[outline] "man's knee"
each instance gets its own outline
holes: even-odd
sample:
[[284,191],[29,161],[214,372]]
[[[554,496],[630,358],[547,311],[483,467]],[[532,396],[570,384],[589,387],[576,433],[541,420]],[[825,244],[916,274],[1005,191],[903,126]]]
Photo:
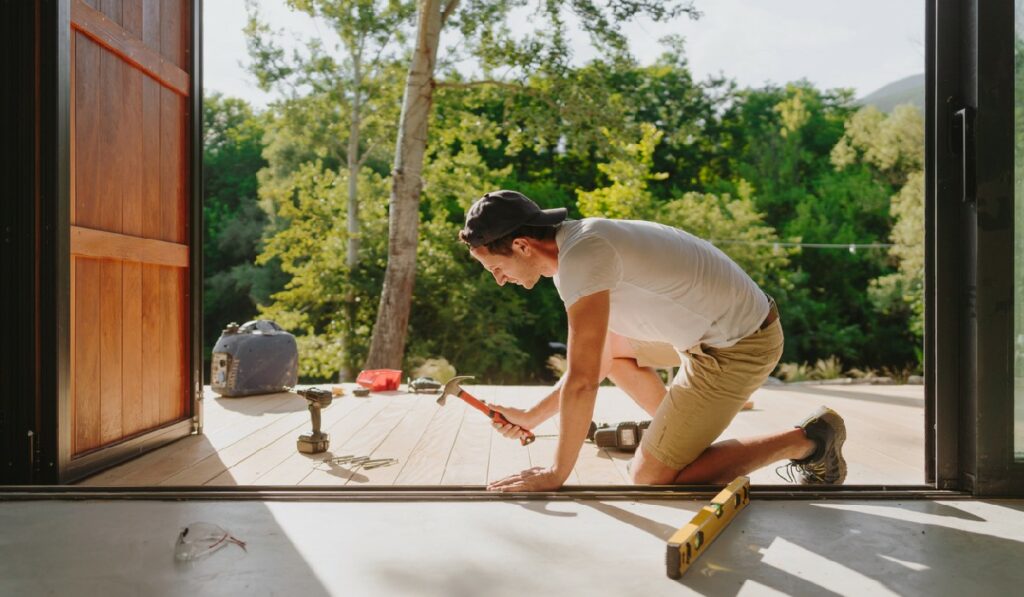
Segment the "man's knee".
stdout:
[[637,450],[628,467],[632,483],[640,485],[664,485],[673,483],[679,471],[659,461],[644,450],[641,445]]

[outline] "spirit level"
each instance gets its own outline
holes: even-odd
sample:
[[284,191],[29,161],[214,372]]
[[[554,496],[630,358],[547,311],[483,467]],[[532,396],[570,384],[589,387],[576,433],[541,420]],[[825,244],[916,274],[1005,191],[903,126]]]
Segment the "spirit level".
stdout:
[[674,533],[667,543],[666,558],[667,575],[674,579],[680,578],[694,561],[703,553],[719,534],[749,502],[749,477],[742,476],[737,478],[713,498],[710,504],[703,507],[690,522]]

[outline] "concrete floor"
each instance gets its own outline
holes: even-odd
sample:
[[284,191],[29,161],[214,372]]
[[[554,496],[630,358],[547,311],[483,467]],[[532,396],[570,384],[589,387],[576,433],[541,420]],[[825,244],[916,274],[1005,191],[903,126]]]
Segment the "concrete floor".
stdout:
[[[1010,501],[754,501],[678,582],[666,578],[664,564],[665,540],[701,506],[694,501],[623,502],[556,502],[526,501],[439,503],[121,502],[0,502],[0,595],[144,595],[151,597],[166,595],[420,595],[435,596],[516,595],[837,595],[1013,595],[1024,581],[1024,500]],[[249,543],[247,553],[232,545],[192,563],[177,563],[172,556],[179,527],[194,521],[216,522]]]

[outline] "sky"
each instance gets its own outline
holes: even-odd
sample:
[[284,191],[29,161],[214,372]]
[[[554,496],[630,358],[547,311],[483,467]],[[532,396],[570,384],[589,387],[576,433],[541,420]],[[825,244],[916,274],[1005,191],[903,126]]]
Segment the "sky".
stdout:
[[[744,87],[759,87],[769,83],[780,84],[805,78],[821,89],[841,87],[854,88],[856,97],[864,96],[889,83],[924,71],[924,0],[861,0],[857,2],[824,0],[695,0],[695,5],[704,15],[695,22],[684,16],[669,23],[636,22],[624,26],[634,54],[642,64],[650,64],[664,49],[656,41],[667,34],[679,34],[686,38],[687,58],[697,80],[724,73]],[[215,91],[247,100],[260,108],[274,98],[260,91],[243,65],[248,62],[243,28],[246,20],[245,0],[205,0],[204,5],[204,86],[207,94]],[[264,19],[298,39],[319,36],[326,30],[307,17],[289,12],[283,0],[259,0]],[[577,62],[583,62],[595,55],[585,34],[574,40],[573,53]],[[509,21],[514,31],[529,26],[527,14],[517,14]]]

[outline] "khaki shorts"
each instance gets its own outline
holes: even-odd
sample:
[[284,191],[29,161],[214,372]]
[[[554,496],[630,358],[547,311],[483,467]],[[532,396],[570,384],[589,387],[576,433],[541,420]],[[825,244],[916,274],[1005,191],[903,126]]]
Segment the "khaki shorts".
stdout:
[[637,363],[643,367],[680,367],[641,442],[646,452],[667,466],[680,471],[693,461],[721,435],[749,397],[767,378],[775,368],[782,354],[784,339],[780,319],[776,320],[769,325],[749,335],[729,348],[716,348],[701,344],[681,352],[667,343],[630,340],[637,355]]

